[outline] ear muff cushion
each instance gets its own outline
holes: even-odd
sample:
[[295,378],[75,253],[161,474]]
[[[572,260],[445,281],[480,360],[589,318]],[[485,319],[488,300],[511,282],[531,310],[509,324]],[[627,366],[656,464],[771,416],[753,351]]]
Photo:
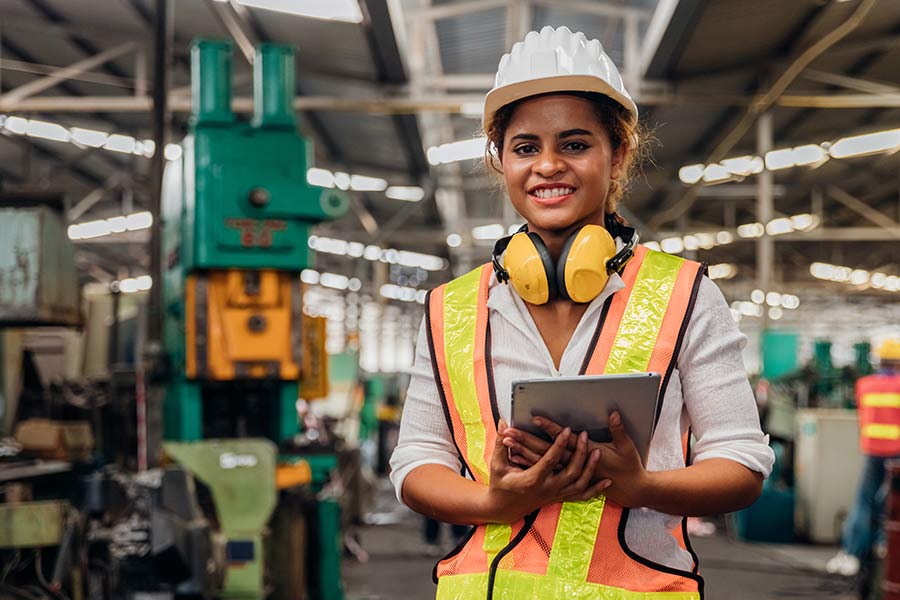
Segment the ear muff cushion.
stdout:
[[556,296],[555,269],[548,250],[538,235],[529,232],[515,234],[510,241],[504,254],[503,261],[504,268],[508,271],[511,284],[525,301],[532,304],[544,304]]
[[560,279],[560,289],[565,288],[566,293],[571,300],[578,303],[590,302],[601,293],[608,279],[607,262],[616,255],[616,246],[614,240],[605,228],[597,225],[585,225],[568,240],[564,252],[561,256],[559,267],[563,275]]

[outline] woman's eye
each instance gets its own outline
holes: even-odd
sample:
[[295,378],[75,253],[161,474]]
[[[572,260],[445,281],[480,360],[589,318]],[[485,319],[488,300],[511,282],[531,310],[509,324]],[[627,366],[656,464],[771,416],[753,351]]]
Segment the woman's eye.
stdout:
[[580,152],[587,149],[589,146],[583,142],[575,141],[571,141],[563,147],[567,150],[576,152]]
[[533,145],[529,144],[524,144],[514,148],[514,153],[518,155],[529,155],[537,152],[537,148]]

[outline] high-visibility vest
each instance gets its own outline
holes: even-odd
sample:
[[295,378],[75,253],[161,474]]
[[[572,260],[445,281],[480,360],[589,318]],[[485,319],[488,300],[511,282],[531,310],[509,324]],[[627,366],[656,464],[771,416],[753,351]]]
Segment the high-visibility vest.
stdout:
[[[572,598],[602,598],[606,600],[697,600],[703,598],[703,580],[697,572],[696,557],[686,539],[685,521],[671,534],[694,556],[694,570],[686,571],[655,563],[632,552],[625,542],[625,530],[629,511],[602,495],[589,501],[550,504],[513,524],[477,525],[457,548],[435,566],[438,600],[498,599],[509,600]],[[426,326],[435,374],[448,425],[464,466],[478,484],[489,485],[491,457],[496,440],[499,417],[492,374],[487,301],[492,271],[490,263],[431,291],[426,302]],[[703,265],[639,246],[622,274],[625,286],[605,303],[581,374],[661,372],[661,399],[671,376],[702,277]]]
[[862,452],[869,455],[891,457],[900,455],[900,375],[876,374],[860,378],[856,384],[856,393],[860,431],[860,445]]

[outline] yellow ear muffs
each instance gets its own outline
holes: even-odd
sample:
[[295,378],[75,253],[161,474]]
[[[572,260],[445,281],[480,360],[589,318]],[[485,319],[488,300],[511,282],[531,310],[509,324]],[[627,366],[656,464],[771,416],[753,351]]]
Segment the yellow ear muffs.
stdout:
[[601,293],[609,277],[607,262],[617,254],[615,241],[605,227],[590,224],[582,227],[568,239],[558,259],[556,277],[560,296],[578,303],[586,303],[591,301]]
[[555,266],[548,250],[538,235],[530,232],[521,232],[512,236],[503,256],[503,268],[509,272],[509,280],[522,299],[531,304],[543,304],[555,298],[557,294],[557,287],[555,279]]

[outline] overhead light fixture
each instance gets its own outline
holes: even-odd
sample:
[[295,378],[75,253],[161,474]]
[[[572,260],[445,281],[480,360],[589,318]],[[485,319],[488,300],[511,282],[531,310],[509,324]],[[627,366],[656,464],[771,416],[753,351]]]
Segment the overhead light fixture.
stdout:
[[425,190],[418,186],[391,186],[386,189],[385,194],[386,197],[391,199],[412,202],[418,202],[425,198]]
[[314,235],[308,238],[308,246],[315,251],[330,254],[349,256],[355,258],[361,257],[370,261],[379,261],[413,268],[417,267],[429,271],[440,271],[446,269],[450,264],[442,257],[407,251],[403,251],[390,248],[384,249],[374,245],[364,246],[360,243]]
[[815,278],[859,287],[866,286],[876,289],[893,292],[900,292],[900,278],[894,275],[889,275],[879,272],[872,272],[862,269],[855,269],[851,267],[818,262],[813,262],[809,268],[810,274]]
[[737,268],[734,264],[726,263],[720,263],[708,267],[708,274],[711,279],[730,279],[737,275]]
[[417,302],[424,305],[427,294],[426,290],[419,290],[415,288],[393,285],[395,284],[386,284],[381,286],[379,292],[381,296],[386,298],[408,302]]
[[428,160],[431,165],[438,165],[479,158],[484,156],[487,141],[486,137],[478,137],[472,139],[438,145],[428,148],[426,155]]
[[756,156],[744,156],[725,159],[713,165],[694,164],[681,167],[678,172],[679,179],[686,185],[693,185],[702,180],[706,183],[714,184],[729,180],[733,176],[745,176],[761,172],[764,168],[771,171],[803,166],[814,168],[822,164],[831,158],[840,159],[896,151],[900,150],[900,129],[892,129],[873,133],[842,138],[833,143],[827,141],[816,144],[808,144],[790,148],[773,150],[767,153],[764,158]]
[[473,228],[471,232],[474,239],[479,240],[494,240],[504,236],[505,230],[502,224],[497,223],[493,224],[485,225]]
[[462,242],[461,235],[454,233],[448,235],[446,241],[448,246],[454,248],[460,246]]
[[831,145],[828,153],[834,158],[845,158],[861,156],[900,149],[900,129],[879,132],[843,138]]
[[[360,23],[363,19],[357,0],[236,0],[238,4],[246,6],[306,17],[321,19]],[[220,2],[226,2],[229,0],[216,0]]]
[[96,220],[70,225],[66,231],[70,240],[91,239],[125,231],[135,231],[149,228],[153,221],[151,212],[143,211],[125,216],[119,216],[106,219]]
[[385,179],[360,175],[350,175],[349,180],[349,189],[356,191],[383,191],[387,189],[388,183]]
[[112,285],[117,287],[119,292],[124,293],[133,293],[141,291],[146,291],[151,289],[153,282],[151,276],[147,275],[137,277],[124,279],[112,282]]

